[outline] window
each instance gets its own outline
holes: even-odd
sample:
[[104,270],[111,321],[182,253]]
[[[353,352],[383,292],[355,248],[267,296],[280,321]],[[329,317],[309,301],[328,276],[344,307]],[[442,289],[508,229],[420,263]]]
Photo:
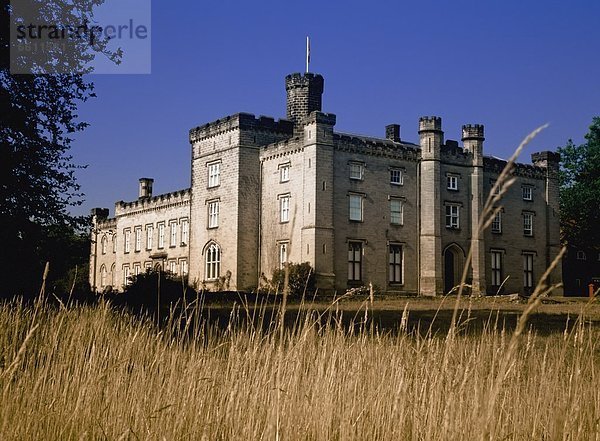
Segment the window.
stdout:
[[352,221],[363,221],[363,211],[362,207],[363,203],[363,195],[351,194],[349,196],[349,219]]
[[289,181],[289,177],[290,165],[288,164],[284,164],[286,165],[281,165],[279,169],[280,173],[280,182],[287,182]]
[[491,251],[491,282],[492,286],[497,287],[501,286],[503,281],[502,276],[502,251]]
[[362,265],[362,242],[349,242],[348,263],[348,281],[361,281]]
[[164,248],[164,239],[165,229],[165,225],[164,223],[160,223],[159,225],[158,223],[158,248],[160,249]]
[[104,256],[105,253],[106,255],[107,245],[108,240],[106,236],[103,236],[101,240],[101,252]]
[[129,230],[125,230],[124,233],[124,251],[125,253],[129,253],[130,251],[130,247],[131,231]]
[[360,163],[351,163],[349,164],[350,170],[350,179],[357,180],[363,180],[364,172],[364,164]]
[[151,270],[152,268],[152,262],[145,262],[144,265],[145,271],[147,272]]
[[450,190],[457,191],[458,189],[458,178],[459,177],[450,175],[448,176],[447,177],[447,189]]
[[116,282],[116,267],[114,263],[113,263],[111,267],[111,286],[115,286]]
[[135,263],[133,266],[133,272],[135,276],[138,276],[141,272],[141,264],[139,263]]
[[284,269],[286,262],[287,264],[288,258],[288,249],[289,243],[287,242],[283,242],[279,244],[279,267],[280,269]]
[[169,272],[174,275],[177,274],[177,262],[174,260],[173,260],[169,262]]
[[533,199],[533,188],[530,186],[523,186],[522,189],[522,196],[523,200],[530,201],[534,200]]
[[586,260],[587,258],[586,253],[583,251],[577,251],[577,260]]
[[531,213],[523,213],[523,234],[526,236],[533,236],[533,214]]
[[135,251],[137,252],[141,251],[142,243],[142,228],[140,225],[139,227],[135,227],[134,231],[135,235]]
[[103,288],[106,286],[107,276],[107,271],[105,265],[102,265],[100,271],[100,287]]
[[399,169],[391,169],[390,172],[390,183],[396,185],[403,185],[403,171]]
[[116,253],[117,249],[117,238],[115,233],[112,237],[112,243],[113,253]]
[[403,208],[404,204],[402,200],[394,198],[390,199],[390,223],[396,225],[403,225]]
[[215,280],[219,278],[220,272],[220,266],[221,258],[220,249],[217,244],[213,243],[208,248],[206,251],[206,257],[205,280]]
[[215,187],[220,185],[220,167],[221,163],[220,162],[216,162],[208,165],[208,188],[210,188]]
[[123,285],[129,285],[131,281],[130,280],[130,269],[129,265],[124,265],[123,268]]
[[491,182],[492,188],[494,191],[493,194],[495,195],[499,195],[502,189],[502,185],[500,183],[494,190],[494,185],[495,186],[497,182],[496,180],[492,180]]
[[492,221],[491,228],[492,233],[501,233],[502,231],[502,212],[498,211]]
[[403,263],[403,250],[401,245],[389,245],[389,282],[399,284],[403,283],[403,273],[402,269]]
[[208,203],[208,228],[217,228],[219,225],[219,220],[220,202],[218,201],[213,201]]
[[170,247],[175,247],[177,244],[177,223],[176,221],[172,221],[171,223],[170,221]]
[[181,245],[184,246],[188,244],[189,236],[189,223],[188,219],[185,219],[181,220]]
[[458,229],[460,224],[459,223],[459,212],[460,206],[455,204],[446,205],[446,228],[453,229]]
[[287,195],[285,196],[281,196],[280,199],[280,222],[288,222],[289,220],[290,208],[290,197],[291,196]]
[[184,277],[185,276],[188,274],[188,267],[187,260],[184,259],[180,261],[180,265],[181,273]]
[[147,250],[151,250],[153,245],[153,225],[147,225],[146,228],[146,233],[147,231],[146,238],[146,246]]
[[525,253],[523,256],[523,270],[524,284],[524,288],[529,288],[529,289],[533,287],[533,254],[529,253]]

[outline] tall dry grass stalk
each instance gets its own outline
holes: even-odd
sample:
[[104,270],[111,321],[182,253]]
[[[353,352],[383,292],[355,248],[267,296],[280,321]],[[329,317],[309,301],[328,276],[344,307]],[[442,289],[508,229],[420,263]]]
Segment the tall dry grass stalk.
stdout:
[[[596,371],[599,354],[598,333],[580,320],[571,332],[544,337],[523,333],[524,344],[516,345],[503,329],[490,325],[483,333],[449,339],[399,333],[395,335],[369,332],[366,326],[357,331],[341,327],[334,313],[329,321],[317,320],[316,313],[306,309],[299,326],[284,329],[282,345],[280,330],[243,320],[234,312],[228,327],[219,328],[203,320],[187,328],[175,316],[168,327],[157,329],[151,320],[141,320],[111,309],[109,305],[54,310],[47,306],[28,307],[17,303],[0,305],[0,437],[4,440],[39,439],[226,439],[347,440],[382,439],[466,440],[485,439],[594,439],[600,428],[600,378]],[[274,428],[274,409],[278,417]]]

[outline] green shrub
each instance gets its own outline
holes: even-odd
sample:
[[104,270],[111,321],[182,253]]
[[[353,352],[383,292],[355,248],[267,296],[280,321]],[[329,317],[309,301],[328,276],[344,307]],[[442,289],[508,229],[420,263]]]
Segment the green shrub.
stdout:
[[[289,272],[289,294],[293,296],[300,296],[304,293],[313,293],[316,288],[315,274],[314,270],[308,262],[302,263],[288,263],[287,265]],[[276,269],[273,273],[271,284],[273,288],[279,291],[283,291],[285,283],[285,269]]]

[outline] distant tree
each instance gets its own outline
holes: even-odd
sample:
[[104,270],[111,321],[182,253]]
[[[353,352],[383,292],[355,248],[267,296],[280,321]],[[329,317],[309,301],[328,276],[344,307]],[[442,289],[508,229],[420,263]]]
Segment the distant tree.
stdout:
[[595,117],[585,137],[586,142],[578,146],[569,140],[565,146],[557,149],[561,156],[560,183],[561,232],[563,242],[567,242],[575,246],[587,248],[600,248],[600,117]]
[[[8,0],[0,0],[0,124],[0,246],[0,290],[4,293],[28,293],[39,286],[45,259],[61,258],[57,246],[64,251],[80,243],[78,234],[85,225],[85,219],[71,216],[67,208],[82,203],[82,195],[73,173],[80,167],[74,163],[69,153],[74,134],[84,129],[88,124],[78,119],[77,110],[79,104],[94,96],[92,83],[85,81],[80,73],[86,71],[86,64],[92,59],[84,41],[74,41],[76,49],[67,61],[72,73],[24,75],[10,75],[10,49],[13,44],[10,40],[10,25],[15,13]],[[32,7],[39,23],[78,23],[91,22],[93,5],[101,4],[105,0],[75,0],[71,2],[42,2],[34,0],[22,0]],[[59,268],[64,263],[53,261],[53,268]],[[64,235],[57,241],[56,231],[61,231]],[[55,57],[57,53],[50,53],[48,57]],[[55,249],[44,249],[51,245]],[[75,243],[68,242],[76,237]]]

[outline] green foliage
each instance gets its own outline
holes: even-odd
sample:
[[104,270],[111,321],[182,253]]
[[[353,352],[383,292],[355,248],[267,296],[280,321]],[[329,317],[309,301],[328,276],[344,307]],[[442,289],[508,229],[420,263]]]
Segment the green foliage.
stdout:
[[[288,263],[289,279],[288,288],[289,286],[289,294],[295,296],[301,296],[304,292],[309,293],[313,293],[316,288],[315,277],[314,270],[308,262],[302,263]],[[285,285],[285,269],[276,269],[273,273],[271,283],[274,289],[281,291]]]
[[[77,112],[79,104],[94,96],[92,83],[85,81],[82,75],[75,74],[45,75],[10,75],[10,22],[15,19],[15,8],[11,8],[7,0],[0,0],[0,135],[0,243],[6,252],[0,253],[0,280],[4,295],[21,294],[30,295],[39,290],[45,261],[51,262],[51,276],[57,282],[76,267],[83,268],[82,251],[88,241],[81,238],[87,219],[70,216],[67,208],[81,204],[83,195],[73,173],[81,167],[73,162],[69,152],[74,134],[85,129],[87,123],[79,120]],[[93,23],[92,9],[94,5],[102,4],[103,0],[77,0],[73,2],[32,2],[38,23]],[[79,56],[69,57],[69,67],[75,72],[82,72],[93,56],[86,52],[89,48],[82,47]],[[44,60],[51,64],[52,59]]]
[[569,140],[565,146],[557,149],[561,156],[560,184],[561,229],[563,241],[579,247],[591,248],[600,248],[600,190],[600,117],[595,117],[585,137],[586,142],[578,146]]

